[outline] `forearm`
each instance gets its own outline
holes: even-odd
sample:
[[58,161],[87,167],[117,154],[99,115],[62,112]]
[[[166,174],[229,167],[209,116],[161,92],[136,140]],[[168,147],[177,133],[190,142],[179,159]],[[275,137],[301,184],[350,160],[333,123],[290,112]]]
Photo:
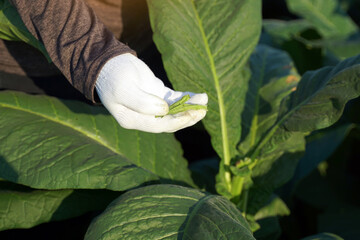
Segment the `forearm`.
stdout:
[[113,35],[98,19],[91,8],[89,8],[82,0],[68,0],[64,1],[48,0],[9,0],[16,8],[29,31],[39,40],[43,43],[50,57],[54,63],[71,83],[89,99],[93,100],[94,85],[98,74],[100,70],[107,60],[117,55],[128,52],[133,52],[130,48],[116,40]]

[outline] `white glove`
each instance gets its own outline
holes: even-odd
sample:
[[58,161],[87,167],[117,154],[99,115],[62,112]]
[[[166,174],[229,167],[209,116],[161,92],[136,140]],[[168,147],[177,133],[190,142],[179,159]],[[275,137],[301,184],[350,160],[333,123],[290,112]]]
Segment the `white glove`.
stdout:
[[[156,133],[165,132],[173,132],[193,125],[206,116],[206,110],[189,110],[185,112],[172,115],[166,115],[169,110],[169,106],[180,99],[185,95],[189,94],[191,98],[186,103],[195,104],[206,105],[208,101],[207,93],[200,94],[196,94],[189,92],[178,92],[164,86],[163,82],[155,76],[146,64],[132,54],[128,53],[111,58],[103,67],[100,72],[95,85],[100,100],[107,109],[115,118],[122,127],[129,129],[135,129],[143,131]],[[154,117],[165,115],[164,117]]]

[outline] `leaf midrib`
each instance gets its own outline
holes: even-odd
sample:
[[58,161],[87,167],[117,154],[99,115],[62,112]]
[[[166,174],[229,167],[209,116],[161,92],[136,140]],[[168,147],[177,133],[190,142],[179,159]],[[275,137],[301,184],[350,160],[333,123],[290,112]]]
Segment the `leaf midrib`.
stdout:
[[95,135],[85,131],[80,128],[76,127],[75,126],[67,123],[40,113],[31,111],[27,109],[20,107],[21,106],[17,107],[12,105],[1,103],[0,102],[0,106],[6,108],[14,109],[14,110],[26,112],[46,119],[64,126],[72,129],[93,140],[98,143],[98,144],[103,146],[115,153],[121,155],[123,154],[116,149],[109,145],[106,145],[105,142],[107,141],[101,141],[102,139],[95,136]]
[[227,126],[225,109],[224,102],[220,85],[212,53],[209,46],[208,40],[205,33],[202,22],[198,13],[195,5],[194,0],[191,0],[192,5],[195,15],[196,19],[203,41],[210,65],[211,72],[213,77],[215,87],[217,95],[218,102],[220,115],[221,128],[222,140],[224,160],[225,165],[229,165],[230,163],[230,154],[228,138]]

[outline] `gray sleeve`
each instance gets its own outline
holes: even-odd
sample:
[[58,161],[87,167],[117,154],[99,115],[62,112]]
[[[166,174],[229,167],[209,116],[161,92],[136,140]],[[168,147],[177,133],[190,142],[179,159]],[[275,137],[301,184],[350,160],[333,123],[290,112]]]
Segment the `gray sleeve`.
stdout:
[[54,63],[75,88],[84,94],[86,98],[94,101],[94,88],[96,79],[99,72],[106,61],[115,56],[125,53],[131,53],[135,55],[135,52],[126,45],[118,41],[97,17],[92,9],[82,0],[68,0],[64,1],[54,0],[10,0],[19,13],[23,21],[28,29],[37,39],[43,43],[50,57]]

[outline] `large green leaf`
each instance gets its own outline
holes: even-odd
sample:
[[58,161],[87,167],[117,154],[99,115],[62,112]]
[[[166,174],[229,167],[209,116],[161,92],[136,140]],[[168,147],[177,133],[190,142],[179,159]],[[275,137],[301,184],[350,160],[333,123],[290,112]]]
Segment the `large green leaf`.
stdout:
[[[240,154],[240,162],[249,157],[255,165],[252,170],[251,176],[252,180],[248,179],[243,180],[239,179],[234,181],[245,181],[243,184],[246,191],[250,191],[250,194],[243,194],[242,200],[242,210],[253,215],[264,205],[271,195],[273,190],[286,182],[292,175],[296,167],[297,161],[303,152],[305,143],[303,133],[292,133],[278,128],[276,124],[281,100],[295,90],[300,78],[295,69],[291,58],[283,51],[274,49],[264,45],[259,45],[250,58],[250,66],[252,71],[252,75],[249,85],[245,101],[246,107],[242,114],[242,136],[238,147]],[[240,187],[238,192],[233,191],[231,195],[236,196],[242,192]]]
[[84,239],[129,239],[192,239],[196,240],[227,239],[231,240],[250,239],[254,239],[247,223],[241,214],[231,202],[221,196],[209,195],[196,190],[173,185],[154,185],[129,191],[118,198],[100,215],[92,222]]
[[[328,67],[315,71],[305,73],[297,87],[297,90],[286,97],[282,102],[280,107],[278,119],[274,125],[265,133],[250,155],[253,158],[258,158],[260,162],[255,166],[252,176],[254,183],[250,190],[249,207],[251,212],[255,213],[258,208],[262,205],[266,195],[270,195],[273,190],[281,185],[291,177],[295,169],[298,160],[304,150],[304,133],[290,131],[310,131],[330,126],[341,116],[345,103],[349,100],[359,95],[360,90],[359,77],[360,65],[356,65],[360,61],[360,56],[343,61],[334,67]],[[278,127],[283,125],[287,130]]]
[[356,32],[358,28],[351,18],[342,12],[339,6],[339,1],[335,0],[287,0],[287,4],[289,8],[289,10],[295,14],[297,14],[309,21],[324,38],[345,38]]
[[[240,138],[241,127],[240,116],[244,103],[248,76],[244,68],[245,63],[256,45],[260,34],[261,26],[261,0],[238,0],[234,1],[212,0],[178,0],[174,1],[162,0],[148,0],[152,28],[154,32],[154,40],[161,54],[167,74],[175,89],[184,91],[205,92],[209,95],[208,111],[207,116],[203,121],[206,129],[210,133],[213,147],[224,161],[225,165],[229,165],[230,159],[236,155],[236,145]],[[226,182],[230,181],[228,174]],[[227,185],[228,191],[231,186]]]
[[172,134],[154,134],[122,129],[112,117],[101,107],[95,107],[75,101],[63,101],[51,97],[27,95],[20,93],[6,91],[0,93],[0,177],[10,181],[36,188],[49,189],[88,188],[92,189],[103,188],[115,190],[125,190],[159,178],[183,182],[191,183],[190,174],[187,168],[187,162],[182,156],[182,149]]
[[45,222],[57,220],[62,220],[78,216],[89,211],[104,209],[110,201],[111,201],[120,194],[118,192],[91,190],[36,190],[23,186],[4,181],[0,181],[0,230],[16,228],[29,228]]
[[0,0],[0,38],[5,40],[14,41],[22,41],[26,43],[31,45],[39,50],[46,56],[49,61],[51,61],[45,48],[43,44],[34,37],[27,29],[16,10],[10,3],[8,0]]
[[346,103],[350,100],[360,96],[360,55],[340,62],[337,66],[331,67],[326,67],[318,70],[305,73],[298,85],[297,90],[283,100],[280,109],[278,123],[282,123],[285,128],[290,131],[301,131],[306,132],[328,127],[335,123],[341,116]]
[[291,59],[286,52],[269,47],[265,45],[259,45],[250,58],[250,66],[252,74],[251,78],[248,84],[248,89],[245,100],[245,107],[242,113],[242,133],[241,140],[238,146],[241,156],[246,156],[251,148],[257,144],[261,138],[274,124],[278,116],[279,107],[282,99],[294,91],[300,78]]

